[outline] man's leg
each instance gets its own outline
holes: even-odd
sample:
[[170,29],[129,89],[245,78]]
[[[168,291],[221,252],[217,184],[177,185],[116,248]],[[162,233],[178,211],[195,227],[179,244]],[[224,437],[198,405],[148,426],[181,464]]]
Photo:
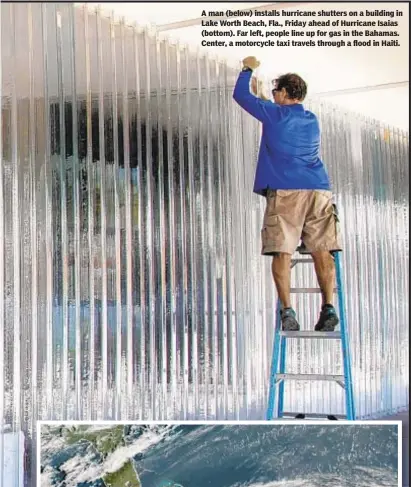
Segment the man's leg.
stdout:
[[318,282],[322,295],[322,306],[327,304],[332,305],[333,303],[333,298],[335,283],[335,267],[334,260],[329,251],[317,251],[310,253],[313,259]]
[[291,255],[284,253],[277,253],[273,256],[272,267],[272,273],[278,294],[280,300],[283,308],[290,308],[291,306],[290,296],[291,268]]
[[272,273],[279,299],[281,303],[281,317],[282,329],[286,331],[299,331],[299,326],[295,312],[291,306],[290,294],[291,278],[291,254],[284,253],[275,253],[273,257],[272,266]]
[[333,297],[335,285],[335,263],[330,251],[337,251],[342,250],[339,241],[338,223],[332,202],[332,194],[328,191],[313,191],[310,208],[303,230],[303,240],[313,259],[319,285],[322,295],[322,306],[319,319],[315,327],[315,331],[333,331],[339,322],[336,311],[333,305]]
[[272,267],[272,274],[281,305],[281,321],[283,330],[290,331],[298,331],[299,327],[295,313],[291,306],[290,295],[291,267],[291,259],[300,239],[305,217],[307,196],[306,192],[290,190],[267,191],[267,203],[262,232],[262,255],[273,256]]
[[319,319],[315,327],[315,331],[334,331],[335,327],[338,325],[339,321],[336,311],[333,305],[333,299],[335,283],[335,265],[334,260],[329,251],[316,251],[311,254],[314,262],[317,278],[322,295],[322,306]]

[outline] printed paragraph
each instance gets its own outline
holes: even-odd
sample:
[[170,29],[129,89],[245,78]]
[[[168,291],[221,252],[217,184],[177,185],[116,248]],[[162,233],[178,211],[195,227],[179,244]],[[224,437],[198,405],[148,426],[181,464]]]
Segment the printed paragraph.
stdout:
[[280,9],[276,10],[249,10],[201,11],[202,40],[201,45],[205,47],[330,47],[334,48],[353,47],[370,47],[391,48],[400,46],[400,35],[398,31],[399,23],[398,19],[403,16],[403,12],[397,9],[390,10],[374,8],[368,8],[364,10],[328,10],[322,9],[317,11]]

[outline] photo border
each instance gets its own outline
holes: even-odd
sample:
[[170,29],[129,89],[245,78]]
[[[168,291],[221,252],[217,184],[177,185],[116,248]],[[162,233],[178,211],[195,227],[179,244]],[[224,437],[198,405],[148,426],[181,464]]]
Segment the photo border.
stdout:
[[36,451],[36,477],[37,475],[36,487],[41,487],[40,483],[41,469],[40,455],[41,449],[41,426],[46,425],[101,425],[115,426],[122,425],[148,425],[152,426],[161,425],[181,425],[212,426],[219,425],[242,426],[276,425],[286,425],[299,426],[306,425],[337,426],[354,426],[373,425],[377,426],[388,425],[396,425],[398,438],[398,487],[403,487],[402,483],[403,479],[402,470],[403,466],[402,457],[403,450],[402,446],[402,421],[378,420],[349,421],[345,420],[334,422],[330,424],[323,420],[315,420],[295,421],[291,420],[237,420],[206,421],[204,420],[161,420],[157,421],[151,420],[136,420],[132,421],[120,420],[97,421],[99,420],[80,420],[74,421],[66,420],[41,420],[36,423],[37,428]]

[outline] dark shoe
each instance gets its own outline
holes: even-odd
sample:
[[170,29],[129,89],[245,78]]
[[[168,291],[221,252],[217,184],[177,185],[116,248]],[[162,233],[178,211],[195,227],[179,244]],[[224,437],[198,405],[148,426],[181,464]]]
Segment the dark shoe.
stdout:
[[332,332],[339,323],[339,320],[335,309],[333,305],[326,304],[322,308],[319,319],[315,327],[315,331],[319,331]]
[[299,331],[300,327],[298,322],[296,319],[296,315],[295,311],[291,308],[285,308],[281,310],[281,316],[282,330],[285,331]]

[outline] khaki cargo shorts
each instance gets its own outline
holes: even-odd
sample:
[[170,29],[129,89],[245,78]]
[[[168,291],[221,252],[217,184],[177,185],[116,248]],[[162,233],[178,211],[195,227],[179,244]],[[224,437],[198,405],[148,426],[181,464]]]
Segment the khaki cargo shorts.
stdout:
[[332,199],[332,192],[324,190],[268,190],[266,196],[267,202],[262,231],[262,255],[272,255],[276,253],[282,253],[293,254],[298,246],[301,239],[308,252],[325,250],[330,251],[342,251],[340,243],[338,217]]

